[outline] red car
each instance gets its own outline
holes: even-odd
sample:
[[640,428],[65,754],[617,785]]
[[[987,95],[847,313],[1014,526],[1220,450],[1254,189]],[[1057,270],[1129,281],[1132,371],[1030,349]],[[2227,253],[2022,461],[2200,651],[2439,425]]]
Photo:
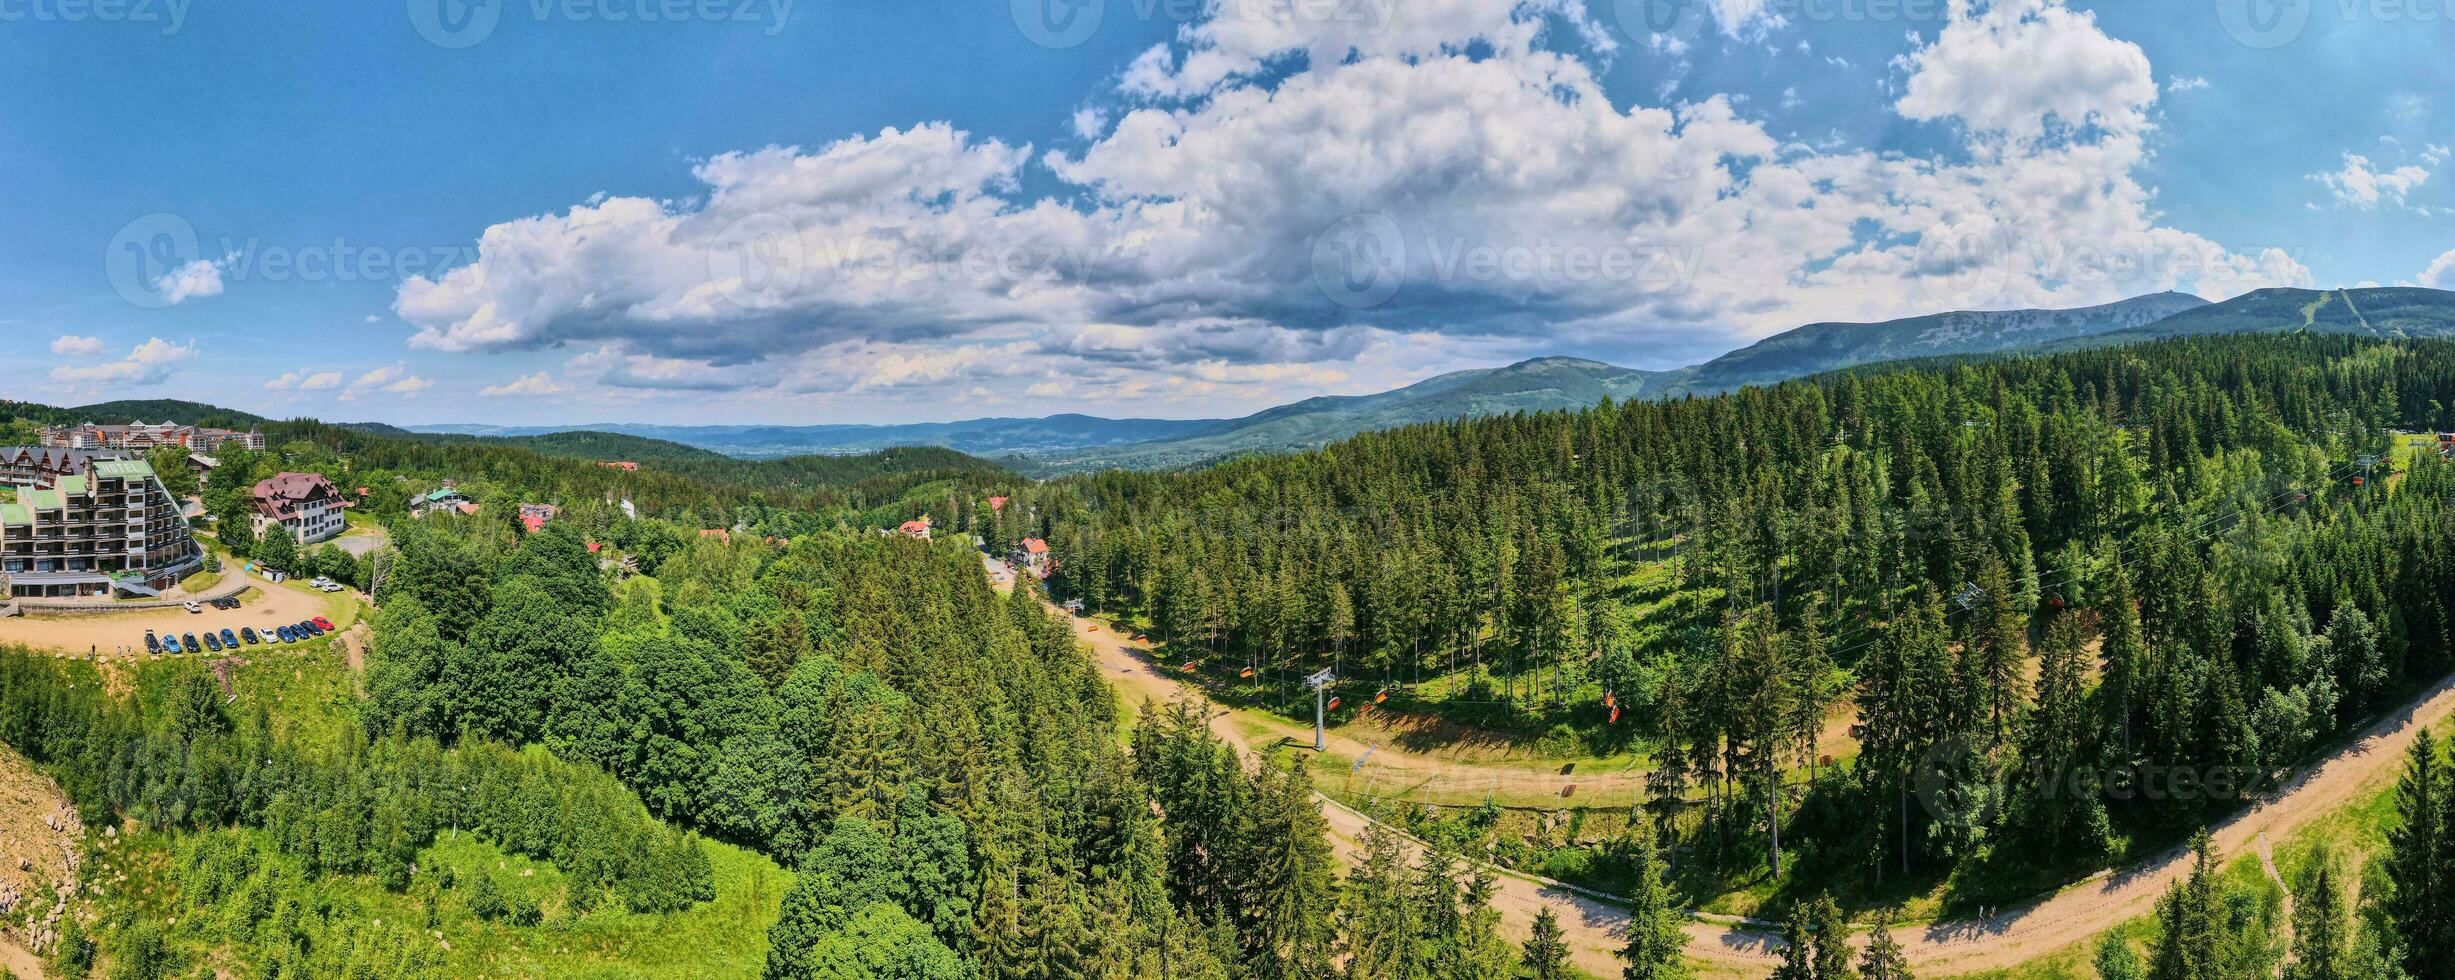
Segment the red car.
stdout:
[[311,620],[318,628],[328,632],[334,631],[335,627],[327,618],[319,616]]

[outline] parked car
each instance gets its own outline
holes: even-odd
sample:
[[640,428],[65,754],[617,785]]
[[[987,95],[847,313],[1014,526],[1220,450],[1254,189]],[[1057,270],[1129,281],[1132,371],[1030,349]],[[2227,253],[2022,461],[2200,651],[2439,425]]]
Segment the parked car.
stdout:
[[212,652],[219,652],[224,648],[217,634],[209,631],[204,634],[204,638],[206,649]]
[[185,610],[192,614],[201,614],[202,608],[198,602],[194,601],[186,601],[184,605]]
[[204,648],[193,633],[182,635],[182,647],[187,652],[198,652]]
[[243,627],[238,630],[241,639],[246,643],[251,645],[260,643],[262,640],[252,627]]
[[318,616],[312,618],[311,621],[320,630],[328,632],[335,630],[334,624],[325,617]]
[[278,627],[277,636],[280,643],[289,643],[296,642],[297,638],[292,627],[286,626]]
[[224,646],[231,649],[237,649],[240,645],[240,641],[236,631],[225,627],[220,634]]
[[154,654],[162,653],[162,645],[160,640],[153,631],[149,630],[145,636],[144,643],[148,652]]
[[327,593],[337,593],[346,591],[346,587],[336,583],[329,583],[318,587],[320,591]]
[[313,622],[309,621],[298,624],[298,629],[310,638],[323,635],[324,631],[315,626]]
[[164,639],[162,652],[170,654],[177,654],[182,652],[182,648],[179,640],[176,636]]

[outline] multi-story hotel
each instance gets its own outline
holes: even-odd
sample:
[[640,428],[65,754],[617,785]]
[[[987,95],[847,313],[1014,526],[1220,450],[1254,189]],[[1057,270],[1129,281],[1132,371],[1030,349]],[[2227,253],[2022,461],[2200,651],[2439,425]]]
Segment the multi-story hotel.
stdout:
[[34,447],[0,448],[0,576],[10,597],[27,598],[107,597],[115,590],[151,596],[201,569],[203,558],[176,503],[147,463],[84,450]]
[[56,448],[128,450],[141,451],[162,446],[181,446],[200,453],[216,452],[226,444],[235,444],[254,451],[264,451],[267,441],[259,429],[246,432],[173,423],[147,424],[138,421],[123,425],[98,425],[89,423],[73,426],[46,427],[41,434],[42,446]]

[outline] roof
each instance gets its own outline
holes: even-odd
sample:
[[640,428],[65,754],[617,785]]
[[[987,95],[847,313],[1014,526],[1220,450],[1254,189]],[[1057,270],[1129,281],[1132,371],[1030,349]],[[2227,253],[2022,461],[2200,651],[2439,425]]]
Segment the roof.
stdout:
[[455,488],[443,488],[423,495],[421,499],[431,503],[438,503],[457,498],[465,497]]
[[456,505],[455,508],[461,514],[468,515],[477,513],[479,509],[479,505],[473,502],[463,501]]
[[57,482],[57,489],[60,493],[70,496],[82,496],[91,492],[87,479],[81,476],[63,476]]
[[541,516],[531,513],[521,515],[521,520],[528,533],[535,533],[543,529],[547,521]]
[[927,518],[903,522],[900,529],[906,533],[914,533],[930,531],[931,525]]
[[94,468],[96,475],[107,478],[116,478],[126,480],[151,480],[156,476],[150,465],[140,460],[104,460],[96,463]]
[[588,542],[586,545],[587,551],[591,554],[596,554],[600,552],[603,546],[600,542]]
[[704,538],[713,537],[728,542],[730,541],[729,531],[722,529],[703,529],[699,531],[699,537]]
[[14,503],[0,504],[0,526],[29,526],[33,523],[31,512],[21,505]]
[[1026,538],[1021,543],[1026,552],[1036,554],[1046,553],[1048,549],[1045,540],[1034,538]]

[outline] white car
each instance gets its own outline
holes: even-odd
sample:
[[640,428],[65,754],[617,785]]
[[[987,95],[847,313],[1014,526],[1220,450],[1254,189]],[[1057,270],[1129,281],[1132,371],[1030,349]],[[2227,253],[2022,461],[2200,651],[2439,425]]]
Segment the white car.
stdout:
[[202,610],[200,604],[195,601],[189,601],[184,603],[184,607],[186,611],[192,614],[200,614]]

